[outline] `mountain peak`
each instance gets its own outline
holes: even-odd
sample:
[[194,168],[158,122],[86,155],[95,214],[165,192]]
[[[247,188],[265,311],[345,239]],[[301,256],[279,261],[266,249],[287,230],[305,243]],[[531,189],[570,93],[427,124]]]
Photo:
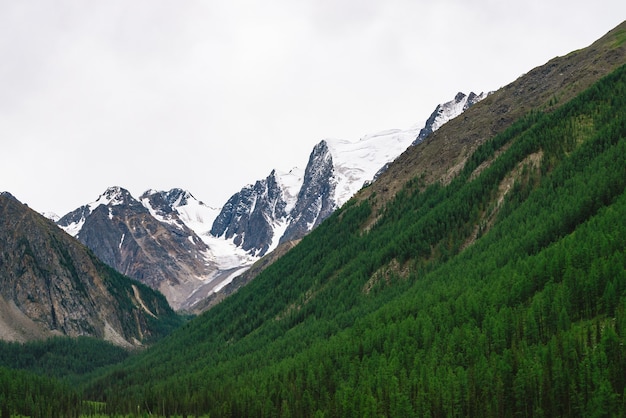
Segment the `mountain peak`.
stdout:
[[440,104],[436,108],[426,122],[424,128],[421,129],[413,144],[414,145],[421,142],[447,122],[459,115],[478,102],[485,98],[489,94],[481,93],[478,95],[471,91],[469,95],[459,92],[452,101]]
[[106,189],[104,193],[99,196],[95,203],[114,206],[128,203],[134,199],[128,190],[125,189],[118,186],[113,186]]
[[[143,202],[147,200],[151,202],[160,202],[161,209],[167,208],[168,213],[178,207],[185,206],[189,203],[190,200],[197,200],[189,191],[179,188],[174,188],[168,191],[158,191],[153,189],[149,189],[140,196],[139,200]],[[197,202],[201,204],[203,202]]]
[[13,199],[14,200],[19,202],[19,200],[9,192],[7,191],[2,191],[4,192],[0,192],[0,196]]
[[467,97],[464,93],[460,92],[458,92],[454,99],[454,100],[456,103],[460,103],[465,97]]

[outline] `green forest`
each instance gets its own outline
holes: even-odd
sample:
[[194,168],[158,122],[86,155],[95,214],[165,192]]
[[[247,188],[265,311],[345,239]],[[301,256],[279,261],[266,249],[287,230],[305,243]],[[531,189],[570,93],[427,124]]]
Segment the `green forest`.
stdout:
[[[443,417],[472,416],[491,417],[626,416],[626,66],[621,67],[574,99],[549,112],[533,109],[504,132],[481,145],[450,184],[426,185],[420,177],[411,180],[378,217],[373,227],[363,228],[372,215],[373,200],[349,202],[248,285],[207,312],[191,320],[144,352],[130,354],[84,339],[72,350],[62,341],[31,343],[23,352],[11,345],[0,347],[0,399],[2,417],[13,415],[48,416],[111,415],[307,417]],[[94,353],[102,353],[98,363],[89,364]]]

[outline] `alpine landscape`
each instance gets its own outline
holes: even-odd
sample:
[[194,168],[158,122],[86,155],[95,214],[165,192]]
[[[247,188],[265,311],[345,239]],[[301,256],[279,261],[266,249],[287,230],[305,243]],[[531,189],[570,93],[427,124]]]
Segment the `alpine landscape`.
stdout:
[[356,141],[326,137],[312,148],[305,167],[275,168],[265,177],[243,186],[218,208],[206,204],[185,189],[149,190],[135,197],[121,184],[95,191],[93,200],[61,216],[37,213],[10,191],[0,193],[0,416],[117,416],[306,417],[529,417],[626,416],[626,51],[626,21],[589,46],[555,58],[491,93],[461,92],[437,105],[425,123],[365,135]]

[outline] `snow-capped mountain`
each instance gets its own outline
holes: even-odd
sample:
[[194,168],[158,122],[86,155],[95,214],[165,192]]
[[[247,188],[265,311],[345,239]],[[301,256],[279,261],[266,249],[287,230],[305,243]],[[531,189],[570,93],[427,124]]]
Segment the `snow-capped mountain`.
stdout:
[[366,136],[357,141],[326,139],[319,142],[312,150],[305,170],[294,168],[288,172],[272,170],[267,177],[245,187],[231,197],[221,209],[209,207],[198,200],[189,192],[181,189],[166,191],[148,190],[136,200],[125,188],[110,187],[95,201],[70,212],[57,221],[58,225],[85,244],[101,259],[119,271],[161,291],[175,309],[193,310],[195,304],[212,293],[218,292],[262,256],[273,250],[280,244],[300,239],[346,202],[362,187],[372,181],[396,158],[410,146],[436,130],[444,123],[486,96],[460,93],[452,101],[439,105],[426,123],[403,130],[389,130]]
[[[223,241],[218,243],[206,233],[218,211],[199,202],[188,192],[178,189],[167,192],[150,190],[145,192],[138,201],[125,189],[118,187],[110,187],[95,201],[70,212],[56,223],[88,247],[102,260],[117,270],[150,286],[161,291],[175,309],[188,309],[193,302],[207,296],[216,287],[225,285],[234,273],[251,264],[255,260],[236,246]],[[210,247],[205,240],[212,243]]]
[[295,174],[290,179],[288,188],[278,179],[285,178],[272,171],[267,178],[245,187],[231,197],[217,217],[211,229],[212,236],[232,239],[234,243],[254,256],[261,256],[272,250],[280,243],[299,239],[318,225],[336,209],[344,204],[362,187],[372,181],[396,158],[410,146],[420,142],[450,119],[457,116],[474,104],[483,99],[486,95],[458,93],[454,100],[438,105],[425,124],[415,126],[405,130],[389,130],[366,136],[357,141],[337,139],[324,139],[313,148],[303,175]]
[[215,220],[210,231],[213,236],[228,239],[232,239],[234,244],[255,255],[258,254],[262,255],[266,253],[272,244],[273,235],[275,230],[280,229],[287,215],[287,202],[277,178],[276,172],[272,171],[268,177],[258,181],[253,185],[248,185],[228,200]]

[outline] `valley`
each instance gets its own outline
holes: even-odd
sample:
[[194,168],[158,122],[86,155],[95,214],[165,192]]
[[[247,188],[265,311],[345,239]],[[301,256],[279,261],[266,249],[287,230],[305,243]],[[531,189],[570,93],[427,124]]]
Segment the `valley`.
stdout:
[[[382,150],[400,142],[404,148],[375,169],[365,161],[369,154],[353,143],[322,141],[313,149],[300,186],[284,193],[278,171],[235,194],[220,211],[204,217],[198,213],[208,209],[183,190],[148,191],[137,200],[119,186],[54,223],[7,194],[0,195],[4,252],[0,262],[0,280],[15,280],[2,288],[3,307],[17,306],[47,332],[73,337],[41,341],[31,337],[0,347],[0,405],[4,416],[212,416],[451,417],[624,416],[626,401],[626,127],[626,21],[589,46],[554,59],[484,97],[416,142],[422,127],[367,136],[362,143],[383,137]],[[336,150],[341,148],[369,169],[361,182],[359,167],[337,164]],[[102,340],[106,322],[133,347],[131,351]],[[166,293],[177,308],[199,306],[194,315],[175,313],[164,299]],[[81,322],[81,310],[95,314],[88,325]],[[218,293],[208,277],[222,277]],[[0,314],[4,323],[13,322],[6,308]],[[470,98],[458,95],[453,104]]]

